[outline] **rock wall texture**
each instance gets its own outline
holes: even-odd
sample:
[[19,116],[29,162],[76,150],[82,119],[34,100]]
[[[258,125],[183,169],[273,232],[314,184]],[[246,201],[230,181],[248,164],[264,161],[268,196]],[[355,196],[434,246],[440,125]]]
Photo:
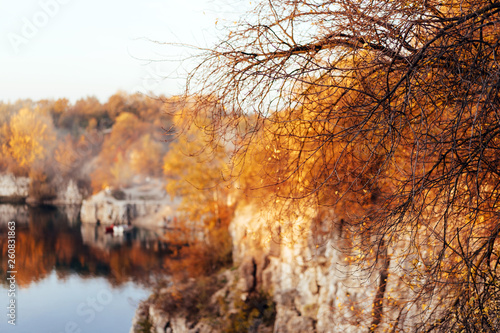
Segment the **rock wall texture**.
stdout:
[[84,223],[96,223],[98,219],[103,225],[120,224],[126,224],[134,219],[138,217],[157,213],[166,202],[161,201],[129,200],[118,200],[101,192],[82,202],[81,213],[81,221]]
[[104,190],[82,201],[80,216],[82,223],[95,223],[99,220],[101,224],[105,225],[118,224],[126,224],[131,223],[143,227],[160,227],[164,221],[171,220],[175,213],[176,202],[170,199],[164,191],[162,184],[152,184],[151,186],[143,187],[137,187],[121,190],[119,197],[110,190]]
[[71,180],[68,183],[60,187],[57,192],[57,199],[53,200],[52,204],[59,205],[80,205],[83,200],[83,196],[75,181]]
[[132,327],[129,333],[143,332],[144,327],[141,327],[141,320],[145,318],[149,319],[152,325],[151,333],[171,333],[175,332],[194,333],[219,333],[204,322],[194,324],[190,324],[185,318],[177,316],[171,316],[163,311],[151,306],[143,306],[138,309],[132,323]]
[[30,181],[28,177],[16,177],[12,174],[2,174],[0,177],[0,202],[15,202],[24,201],[28,197],[28,193]]
[[41,202],[29,196],[30,179],[27,177],[17,177],[12,174],[2,174],[0,177],[0,203],[22,203],[26,202],[35,205],[40,204],[65,205],[81,205],[83,198],[83,196],[75,181],[71,180],[68,182],[60,182],[56,185],[55,191],[58,195],[53,199]]
[[[282,221],[278,224],[270,223],[270,219],[250,206],[240,210],[229,230],[233,239],[233,249],[234,263],[239,264],[240,278],[239,289],[243,292],[248,292],[248,286],[254,285],[272,294],[276,305],[276,316],[274,332],[358,332],[368,327],[370,323],[361,319],[371,317],[358,315],[364,312],[370,312],[377,285],[376,281],[377,275],[367,276],[348,264],[343,253],[338,249],[344,245],[337,228],[332,228],[335,224],[333,215],[311,227],[314,212],[302,212],[301,217],[291,221]],[[255,267],[253,274],[249,274],[252,263]]]
[[[236,282],[231,286],[231,293],[240,296],[244,299],[253,292],[262,291],[271,295],[275,303],[276,313],[273,332],[367,332],[373,324],[378,305],[383,313],[376,325],[376,332],[391,331],[394,323],[398,322],[400,331],[411,330],[411,323],[421,321],[416,315],[417,311],[407,310],[407,316],[414,319],[399,318],[400,305],[391,303],[391,297],[404,301],[408,288],[402,284],[398,271],[401,264],[387,260],[371,263],[368,258],[366,265],[375,268],[365,270],[354,262],[359,254],[348,237],[343,237],[342,222],[332,213],[322,215],[321,219],[317,218],[316,212],[309,211],[305,206],[300,213],[275,223],[273,216],[253,206],[249,205],[238,209],[229,229],[233,243],[233,262],[237,270],[230,272]],[[196,333],[211,332],[210,327],[200,327],[195,323],[188,323],[184,320],[149,307],[148,317],[153,324],[155,332],[194,332],[192,327],[197,327]],[[380,290],[381,278],[386,282],[383,297],[379,302],[376,295]],[[393,256],[398,249],[389,249],[387,258]],[[418,308],[421,304],[413,304]]]
[[[31,216],[37,213],[29,212],[32,207],[27,204],[0,204],[0,226],[5,225],[10,221],[15,221],[17,225],[27,225],[32,222]],[[73,226],[77,225],[79,222],[78,216],[79,216],[79,205],[65,205],[63,206],[59,206],[58,209],[61,213],[65,215],[70,225]]]
[[373,330],[377,332],[411,332],[426,319],[421,309],[436,306],[440,297],[435,296],[435,300],[424,297],[416,302],[408,302],[419,293],[411,288],[411,284],[418,285],[419,281],[408,281],[405,274],[419,264],[413,255],[408,254],[409,241],[402,235],[395,245],[380,253],[376,261],[374,255],[363,256],[359,246],[362,241],[355,235],[348,234],[343,221],[332,212],[324,212],[320,215],[306,207],[299,208],[299,212],[290,214],[288,220],[281,215],[278,223],[272,215],[247,205],[239,210],[230,226],[230,231],[233,241],[233,261],[238,267],[239,282],[238,287],[241,292],[248,292],[251,287],[272,294],[276,307],[276,317],[273,332],[365,332]]

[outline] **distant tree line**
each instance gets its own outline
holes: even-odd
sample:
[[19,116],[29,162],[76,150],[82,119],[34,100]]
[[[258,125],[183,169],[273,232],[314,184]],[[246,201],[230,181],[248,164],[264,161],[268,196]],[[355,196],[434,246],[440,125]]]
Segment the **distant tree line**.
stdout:
[[102,103],[93,96],[71,103],[66,99],[33,101],[29,100],[20,100],[13,103],[0,102],[0,118],[2,125],[0,129],[0,142],[2,153],[0,157],[0,172],[9,172],[19,176],[29,176],[31,180],[31,195],[40,199],[49,199],[55,197],[58,186],[72,179],[79,182],[80,186],[90,193],[98,191],[108,186],[115,187],[126,186],[134,175],[158,177],[162,174],[162,160],[169,147],[164,133],[173,126],[171,117],[166,114],[164,101],[158,99],[154,99],[138,94],[117,93],[109,98],[106,103]]

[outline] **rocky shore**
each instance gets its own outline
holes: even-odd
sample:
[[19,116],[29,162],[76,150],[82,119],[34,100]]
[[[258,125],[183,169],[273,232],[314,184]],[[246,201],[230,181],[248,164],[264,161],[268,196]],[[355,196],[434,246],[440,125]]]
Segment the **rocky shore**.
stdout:
[[[164,183],[158,180],[152,180],[144,181],[123,189],[115,190],[107,189],[84,199],[86,193],[78,187],[76,182],[72,180],[59,184],[55,190],[55,197],[41,201],[29,196],[30,181],[29,177],[17,177],[12,174],[2,174],[0,178],[0,203],[20,204],[39,205],[39,204],[60,206],[69,212],[72,221],[79,217],[83,223],[100,223],[104,225],[110,225],[131,224],[136,226],[149,228],[166,227],[174,220],[178,201],[170,199],[164,190]],[[6,206],[2,209],[7,210],[3,216],[11,216],[10,211],[15,210],[15,206]]]
[[173,221],[177,205],[177,201],[171,200],[163,189],[164,183],[157,181],[152,181],[118,190],[106,189],[82,201],[80,216],[82,223],[100,223],[104,225],[110,225],[129,224],[141,227],[148,227],[152,228],[163,227],[167,227],[169,222]]
[[[371,324],[373,306],[382,273],[387,273],[387,297],[404,298],[404,289],[396,267],[385,266],[381,263],[375,265],[375,269],[370,274],[351,262],[356,253],[352,248],[352,255],[346,255],[345,249],[351,246],[342,235],[341,221],[332,213],[319,219],[315,218],[315,212],[307,212],[306,206],[302,218],[286,221],[279,226],[273,224],[257,207],[243,206],[238,209],[230,225],[233,248],[233,269],[222,272],[224,284],[211,297],[208,303],[215,306],[218,313],[237,317],[238,303],[259,295],[270,295],[275,313],[272,324],[264,325],[258,315],[245,331],[252,332],[333,332],[351,332],[368,331]],[[164,290],[159,290],[149,300],[145,301],[137,311],[131,333],[143,332],[144,323],[151,326],[151,333],[205,333],[218,332],[212,318],[196,318],[191,321],[185,312],[169,312],[156,306],[155,298],[160,297]],[[390,328],[390,324],[398,320],[398,311],[386,311],[378,327],[383,331]],[[294,225],[287,230],[283,225]]]
[[25,203],[33,205],[43,204],[56,205],[81,205],[83,198],[83,193],[78,187],[75,181],[71,180],[59,183],[56,187],[55,191],[56,195],[54,198],[43,200],[41,201],[29,195],[30,184],[31,182],[29,177],[18,177],[11,174],[0,174],[0,203],[12,203],[14,204]]
[[29,187],[30,181],[28,177],[16,177],[12,174],[4,174],[0,176],[0,203],[24,203],[28,196]]
[[[396,268],[387,267],[377,264],[374,271],[368,275],[349,262],[356,252],[352,249],[352,256],[347,256],[345,250],[351,246],[342,235],[342,224],[333,213],[325,215],[318,219],[316,213],[304,206],[301,216],[276,224],[260,208],[247,204],[238,207],[229,227],[232,242],[233,268],[222,271],[212,278],[210,296],[201,304],[226,317],[237,318],[249,299],[260,299],[258,305],[272,309],[272,320],[265,321],[259,316],[251,317],[248,332],[357,332],[370,328],[371,316],[362,314],[371,311],[382,269],[389,270],[386,289],[392,292],[395,298],[405,298],[390,290],[405,290],[398,279]],[[72,203],[71,216],[80,214],[81,221],[85,224],[100,223],[104,225],[119,224],[129,224],[146,227],[157,227],[172,220],[175,216],[177,203],[169,199],[163,190],[164,184],[152,180],[122,190],[104,190],[84,200],[75,183],[69,182],[58,198],[58,203]],[[207,333],[218,332],[217,323],[219,319],[212,317],[192,317],[187,312],[158,307],[156,300],[172,286],[166,286],[158,290],[138,308],[130,332],[181,333]],[[29,185],[29,179],[17,179],[9,174],[0,177],[0,196],[26,199]],[[388,323],[397,321],[396,313],[386,312],[379,327],[389,329]],[[197,281],[191,281],[183,289],[194,293],[193,297],[199,297]],[[3,205],[5,215],[17,216],[16,205]],[[267,295],[268,300],[262,299],[262,295]]]

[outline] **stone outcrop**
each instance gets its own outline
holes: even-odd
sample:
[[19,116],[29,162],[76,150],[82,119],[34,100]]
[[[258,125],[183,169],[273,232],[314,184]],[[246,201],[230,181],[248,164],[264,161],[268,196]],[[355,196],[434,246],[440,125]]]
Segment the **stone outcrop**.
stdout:
[[[368,331],[375,321],[379,332],[389,331],[393,328],[392,323],[402,322],[406,325],[412,325],[419,321],[417,313],[424,303],[416,305],[408,312],[409,319],[399,318],[399,308],[391,305],[390,299],[407,299],[408,288],[401,278],[401,267],[409,263],[405,261],[391,262],[391,258],[396,258],[396,252],[408,247],[403,240],[397,248],[388,249],[387,257],[380,256],[378,261],[370,263],[370,258],[361,261],[365,266],[357,265],[356,260],[362,256],[355,244],[360,241],[353,235],[346,237],[342,235],[344,222],[336,217],[333,212],[322,214],[321,218],[313,211],[304,206],[298,216],[272,224],[276,220],[262,213],[254,207],[248,206],[239,210],[230,226],[230,231],[233,241],[233,262],[239,267],[238,274],[240,278],[237,287],[242,293],[250,293],[252,288],[270,293],[276,305],[276,316],[273,332],[319,332],[323,333]],[[379,309],[382,314],[378,320],[376,315]]]
[[141,332],[144,328],[143,324],[145,319],[149,321],[153,328],[152,333],[172,333],[176,332],[191,333],[219,333],[206,323],[202,322],[197,323],[194,325],[190,324],[185,318],[178,316],[171,316],[167,313],[152,306],[147,305],[143,305],[143,307],[139,308],[132,322],[132,327],[129,333]]
[[83,196],[75,181],[71,180],[64,186],[60,186],[62,187],[57,191],[57,197],[52,202],[52,204],[57,205],[80,205],[83,200]]
[[121,224],[132,224],[143,227],[157,227],[162,226],[162,222],[171,220],[175,213],[175,208],[178,204],[169,198],[163,189],[163,183],[153,183],[128,188],[117,191],[104,190],[84,200],[81,207],[80,216],[82,223],[97,223],[98,220],[102,225]]
[[[5,225],[10,221],[15,221],[17,225],[27,225],[33,221],[30,217],[37,212],[29,210],[36,209],[36,207],[25,204],[7,204],[3,203],[5,204],[0,204],[0,226]],[[75,226],[79,224],[79,205],[62,205],[57,208],[60,213],[65,216],[70,226]]]
[[44,204],[55,205],[80,205],[83,199],[83,195],[77,185],[75,181],[71,180],[67,182],[57,182],[57,185],[53,184],[51,185],[55,187],[56,198],[41,201],[29,196],[29,191],[31,180],[27,177],[17,177],[12,174],[0,174],[0,203],[23,203],[25,202],[32,205]]
[[72,206],[79,207],[83,200],[83,195],[81,191],[74,180],[64,181],[56,181],[50,185],[54,187],[55,198],[50,198],[41,199],[30,196],[26,199],[26,203],[34,206],[37,205],[44,205],[67,206]]
[[[389,259],[374,263],[374,270],[362,270],[354,262],[359,254],[348,237],[342,237],[342,224],[333,213],[325,214],[319,219],[314,212],[305,207],[301,211],[300,217],[290,217],[290,220],[273,224],[274,219],[253,206],[245,206],[238,209],[229,227],[233,243],[233,263],[238,269],[232,272],[235,283],[226,285],[224,293],[229,298],[234,298],[236,294],[244,300],[259,291],[272,295],[276,311],[273,332],[299,332],[308,333],[353,332],[367,331],[374,322],[375,306],[385,311],[377,323],[378,331],[391,330],[391,323],[399,322],[398,311],[390,308],[390,298],[405,299],[405,293],[408,289],[403,285],[397,273],[396,263],[391,263]],[[181,318],[149,309],[149,317],[157,332],[192,332],[191,328],[198,323],[187,323]],[[377,302],[377,294],[384,285],[384,304]],[[163,326],[166,317],[171,324],[168,331]],[[211,332],[209,327],[197,331],[198,333]],[[394,249],[390,250],[387,259],[394,255]],[[416,313],[409,313],[409,318]]]
[[2,174],[0,177],[0,203],[8,202],[9,203],[13,203],[24,202],[28,196],[29,187],[30,179],[26,177],[17,177],[12,174]]

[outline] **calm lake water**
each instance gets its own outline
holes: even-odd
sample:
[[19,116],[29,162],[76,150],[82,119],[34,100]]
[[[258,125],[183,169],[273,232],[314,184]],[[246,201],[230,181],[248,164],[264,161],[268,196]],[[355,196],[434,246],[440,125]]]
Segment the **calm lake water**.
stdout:
[[[35,333],[78,333],[100,333],[129,332],[135,311],[140,301],[147,298],[151,292],[150,287],[158,274],[162,274],[162,261],[168,252],[166,245],[159,240],[157,233],[148,230],[138,229],[120,236],[110,234],[106,234],[104,226],[80,224],[77,207],[55,208],[33,208],[23,205],[0,205],[0,246],[2,253],[0,260],[0,270],[2,278],[0,285],[0,304],[3,312],[0,318],[0,332]],[[8,324],[9,287],[7,269],[7,221],[16,221],[16,327]]]

